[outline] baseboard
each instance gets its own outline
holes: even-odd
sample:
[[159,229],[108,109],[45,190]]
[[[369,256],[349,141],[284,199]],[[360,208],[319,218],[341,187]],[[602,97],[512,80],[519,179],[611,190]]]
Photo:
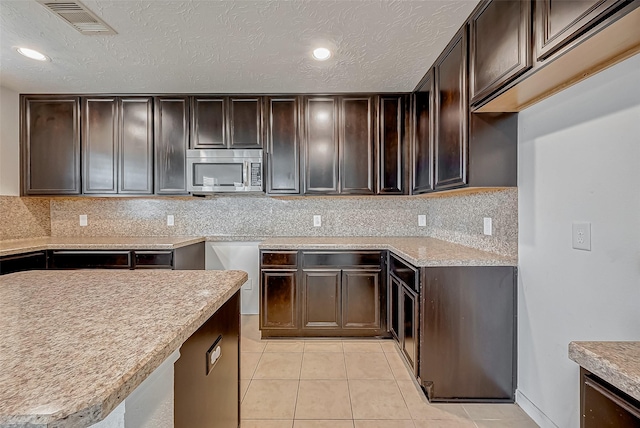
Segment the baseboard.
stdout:
[[516,402],[531,418],[537,424],[542,428],[560,428],[550,419],[534,404],[519,390],[516,390]]

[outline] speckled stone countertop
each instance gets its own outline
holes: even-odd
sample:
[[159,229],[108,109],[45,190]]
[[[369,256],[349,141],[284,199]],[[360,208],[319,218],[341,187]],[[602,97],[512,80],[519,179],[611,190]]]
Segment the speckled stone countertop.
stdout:
[[234,294],[248,278],[243,271],[133,271],[81,270],[77,271],[31,271],[0,276],[0,420],[0,426],[23,427],[86,427],[103,419]]
[[205,237],[44,237],[40,238],[22,239],[0,241],[0,256],[51,249],[65,250],[80,249],[102,249],[106,250],[113,249],[176,249],[185,246],[205,241]]
[[582,367],[624,392],[640,401],[640,341],[626,341],[618,342],[598,341],[588,342],[570,342],[569,347],[569,358],[577,363]]
[[267,239],[260,244],[258,248],[275,250],[282,249],[310,249],[333,250],[350,250],[377,249],[390,251],[417,267],[442,266],[517,266],[517,257],[509,257],[479,250],[429,237],[284,237]]

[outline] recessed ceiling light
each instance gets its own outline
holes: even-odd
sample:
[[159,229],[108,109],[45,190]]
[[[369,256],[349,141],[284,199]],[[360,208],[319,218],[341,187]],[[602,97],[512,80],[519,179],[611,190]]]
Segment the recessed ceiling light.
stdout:
[[18,53],[19,53],[24,56],[35,60],[42,61],[46,61],[51,60],[47,56],[35,50],[20,47],[16,49]]
[[331,56],[331,52],[329,49],[320,47],[322,48],[318,48],[314,49],[313,54],[313,58],[317,60],[322,61],[329,59]]

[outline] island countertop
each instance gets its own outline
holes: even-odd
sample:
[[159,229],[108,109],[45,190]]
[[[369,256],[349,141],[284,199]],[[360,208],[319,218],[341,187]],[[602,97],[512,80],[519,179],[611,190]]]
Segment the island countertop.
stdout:
[[0,241],[0,256],[12,255],[34,251],[49,250],[87,250],[94,249],[107,250],[114,249],[145,250],[160,249],[170,250],[205,241],[205,237],[92,237],[45,237],[20,239]]
[[392,252],[417,267],[442,266],[517,266],[517,257],[511,257],[472,248],[429,237],[281,237],[266,239],[260,243],[259,248],[273,250],[295,249],[322,250],[363,250],[367,249],[388,250]]
[[135,271],[80,270],[76,271],[35,271],[15,273],[0,277],[0,368],[0,426],[68,426],[79,427],[89,426],[103,419],[231,297],[247,279],[247,273],[240,271]]
[[569,343],[569,358],[587,370],[634,398],[640,401],[640,341],[582,341]]

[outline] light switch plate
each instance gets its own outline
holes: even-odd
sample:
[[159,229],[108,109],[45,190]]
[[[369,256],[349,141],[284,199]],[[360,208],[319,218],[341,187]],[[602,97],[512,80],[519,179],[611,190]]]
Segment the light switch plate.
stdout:
[[492,218],[487,218],[485,217],[483,221],[483,229],[484,235],[492,235]]
[[426,227],[426,215],[418,215],[418,226],[421,227]]
[[175,226],[174,215],[167,215],[167,226]]
[[87,215],[79,215],[79,225],[83,227],[87,226],[88,224],[88,219]]
[[314,227],[321,227],[322,224],[321,215],[314,215],[313,218],[313,223]]
[[572,225],[572,248],[580,250],[591,251],[591,224],[588,222],[574,222]]

